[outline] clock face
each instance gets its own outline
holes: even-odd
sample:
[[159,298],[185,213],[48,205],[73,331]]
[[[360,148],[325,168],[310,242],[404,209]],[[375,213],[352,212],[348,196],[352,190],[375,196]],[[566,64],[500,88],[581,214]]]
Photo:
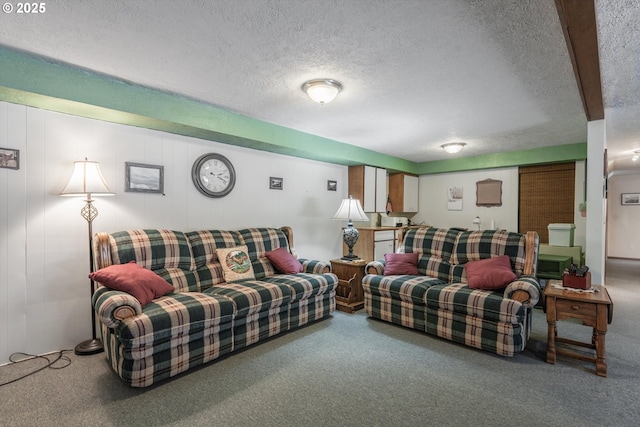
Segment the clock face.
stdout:
[[199,157],[195,162],[192,169],[192,177],[194,184],[199,191],[206,196],[211,197],[223,197],[230,193],[235,184],[235,171],[230,161],[225,157],[216,153],[210,153]]

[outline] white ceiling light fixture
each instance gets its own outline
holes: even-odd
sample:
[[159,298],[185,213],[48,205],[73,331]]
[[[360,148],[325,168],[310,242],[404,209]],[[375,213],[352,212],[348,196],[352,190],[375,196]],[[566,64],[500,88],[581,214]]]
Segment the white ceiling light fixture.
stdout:
[[450,143],[441,145],[441,149],[442,147],[447,153],[454,154],[460,152],[462,149],[466,144],[461,142],[453,142],[455,143]]
[[325,104],[331,102],[338,94],[342,89],[342,84],[336,80],[330,79],[316,79],[305,82],[302,86],[302,90],[314,101],[320,104]]
[[637,161],[640,155],[640,150],[636,150],[635,152],[634,150],[634,154],[632,158],[632,161]]

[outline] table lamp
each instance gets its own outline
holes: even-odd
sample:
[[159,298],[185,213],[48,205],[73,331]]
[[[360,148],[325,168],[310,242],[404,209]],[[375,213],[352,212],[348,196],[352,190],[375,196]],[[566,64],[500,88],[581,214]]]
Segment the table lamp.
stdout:
[[359,232],[353,225],[353,220],[358,221],[367,221],[369,220],[364,211],[359,200],[354,198],[350,195],[348,199],[343,199],[339,208],[333,218],[335,220],[348,220],[347,226],[343,231],[343,239],[348,248],[348,254],[342,257],[341,259],[351,261],[360,258],[353,253],[353,247],[356,243],[359,236]]

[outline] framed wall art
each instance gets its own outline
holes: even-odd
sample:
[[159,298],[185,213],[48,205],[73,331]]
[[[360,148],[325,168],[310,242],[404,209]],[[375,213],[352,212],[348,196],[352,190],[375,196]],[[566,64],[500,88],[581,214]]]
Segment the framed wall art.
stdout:
[[337,181],[332,180],[328,180],[327,183],[327,190],[330,191],[337,191]]
[[463,187],[449,187],[448,190],[448,198],[447,209],[450,211],[459,211],[463,210]]
[[502,206],[502,181],[500,180],[487,179],[485,180],[476,182],[477,190],[477,195],[476,206],[491,207]]
[[283,178],[277,177],[270,177],[269,180],[269,187],[270,189],[279,190],[283,190]]
[[128,192],[149,193],[164,194],[164,166],[127,162],[125,162],[125,191]]
[[15,149],[5,148],[0,148],[0,168],[14,169],[17,170],[19,169],[19,150]]
[[622,193],[621,196],[621,204],[624,205],[640,205],[640,193]]

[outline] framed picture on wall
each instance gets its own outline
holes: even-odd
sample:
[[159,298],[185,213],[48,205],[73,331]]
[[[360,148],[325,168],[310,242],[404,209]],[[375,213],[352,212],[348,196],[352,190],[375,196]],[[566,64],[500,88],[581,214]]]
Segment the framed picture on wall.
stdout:
[[0,168],[5,168],[19,170],[19,150],[7,148],[0,148]]
[[164,167],[160,165],[155,165],[127,162],[125,162],[125,191],[128,192],[151,193],[164,194]]
[[277,177],[270,177],[269,180],[269,188],[271,189],[278,190],[282,190],[283,188],[283,178]]
[[624,205],[640,205],[640,193],[622,193],[621,196],[621,204]]
[[337,181],[332,180],[328,180],[327,183],[327,190],[330,191],[337,191]]

